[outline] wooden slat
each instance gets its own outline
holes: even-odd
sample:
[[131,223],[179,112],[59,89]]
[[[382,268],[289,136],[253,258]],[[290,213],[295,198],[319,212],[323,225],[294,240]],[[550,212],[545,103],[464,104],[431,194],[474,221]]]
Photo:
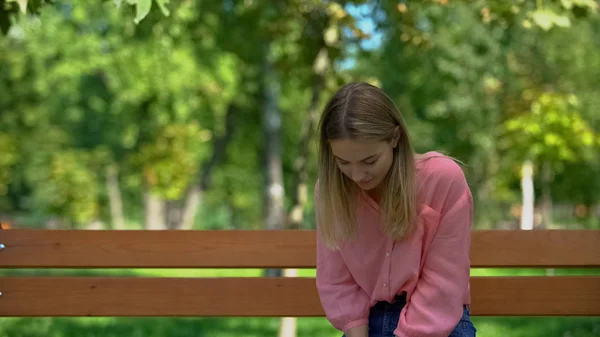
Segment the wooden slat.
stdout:
[[[269,268],[314,268],[316,260],[315,253],[315,232],[311,230],[303,231],[127,231],[47,230],[0,230],[0,242],[7,247],[0,252],[0,267],[9,268]],[[472,267],[600,267],[600,231],[585,230],[507,231],[473,231],[472,236],[471,261]]]
[[471,262],[472,267],[593,267],[600,267],[600,230],[496,230],[487,231],[472,231]]
[[136,231],[40,230],[0,230],[0,243],[5,244],[6,248],[0,252],[0,267],[23,268],[235,268],[287,267],[310,268],[315,266],[315,244],[314,231]]
[[[0,316],[247,316],[324,316],[316,290],[314,278],[233,278],[215,279],[193,278],[102,278],[80,277],[76,278],[36,277],[1,277],[0,282]],[[583,316],[600,315],[600,277],[472,277],[472,315],[497,316]]]
[[564,276],[562,277],[473,277],[471,285],[472,302],[474,315],[489,316],[595,316],[600,315],[600,277],[596,276],[580,277]]

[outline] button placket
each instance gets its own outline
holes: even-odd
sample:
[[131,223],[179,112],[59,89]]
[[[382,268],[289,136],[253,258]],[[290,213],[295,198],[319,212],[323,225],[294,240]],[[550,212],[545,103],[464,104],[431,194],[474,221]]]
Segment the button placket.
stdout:
[[386,294],[386,296],[389,295],[389,287],[388,287],[390,275],[391,263],[391,258],[390,258],[393,246],[393,240],[389,240],[386,245],[386,249],[385,253],[386,259],[385,264],[386,268],[385,268],[383,281],[382,285],[385,290]]

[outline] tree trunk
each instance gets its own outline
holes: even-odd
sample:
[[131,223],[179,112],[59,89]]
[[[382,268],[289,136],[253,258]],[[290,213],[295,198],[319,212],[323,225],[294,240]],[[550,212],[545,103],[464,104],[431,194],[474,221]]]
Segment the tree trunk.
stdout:
[[112,226],[114,230],[125,230],[125,222],[123,212],[123,206],[121,194],[119,186],[118,175],[118,170],[115,165],[111,165],[107,168],[106,177],[106,184],[109,201],[109,205],[110,209]]
[[165,208],[165,202],[159,197],[152,193],[147,189],[144,194],[145,212],[145,230],[162,230],[167,229],[166,225]]
[[500,122],[499,112],[502,108],[497,107],[495,101],[495,97],[487,96],[482,108],[487,117],[487,122],[484,133],[480,136],[485,137],[485,141],[481,141],[474,139],[476,145],[470,160],[473,165],[476,180],[478,180],[477,201],[477,206],[486,210],[485,214],[481,213],[477,217],[475,226],[479,229],[493,229],[500,225],[500,219],[504,219],[504,215],[499,206],[494,192],[500,161],[498,150],[498,143],[497,134],[495,130]]
[[471,160],[475,163],[479,162],[475,168],[477,174],[481,180],[477,190],[478,204],[483,208],[487,210],[486,214],[477,218],[477,227],[480,229],[494,229],[498,224],[496,220],[497,205],[494,201],[493,193],[494,181],[497,173],[498,157],[495,148],[490,149],[486,149],[487,153],[484,161],[479,160],[481,157]]
[[[495,136],[490,136],[491,138],[489,151],[488,158],[488,162],[486,182],[486,187],[488,191],[488,195],[487,206],[492,216],[490,218],[490,222],[487,228],[493,228],[496,226],[500,219],[502,219],[504,214],[499,208],[498,202],[495,198],[495,194],[494,192],[496,181],[498,174],[498,169],[500,161],[498,153],[497,144]],[[493,124],[497,126],[497,123]],[[490,133],[494,134],[493,132]]]
[[173,200],[166,202],[166,224],[167,228],[171,230],[178,229],[180,224],[182,220],[182,215],[183,211],[182,202],[179,200]]
[[53,216],[46,221],[45,228],[51,230],[63,229],[64,227],[64,223],[58,218],[59,217]]
[[[278,336],[281,337],[292,337],[296,336],[297,326],[297,319],[294,317],[281,317],[280,324]],[[283,273],[283,277],[298,277],[298,269],[285,269]]]
[[187,196],[185,200],[185,205],[183,211],[181,223],[178,226],[179,229],[184,230],[192,230],[195,220],[195,218],[202,202],[204,190],[199,184],[194,184],[188,191]]
[[295,174],[295,184],[293,184],[292,202],[292,206],[287,219],[288,228],[296,229],[300,227],[303,221],[303,211],[307,198],[307,189],[308,175],[307,164],[309,152],[309,146],[315,124],[319,116],[319,103],[320,95],[324,85],[324,74],[329,64],[328,51],[323,41],[323,44],[315,58],[313,65],[314,73],[311,102],[308,111],[307,117],[301,129],[300,141],[296,159],[294,166]]
[[[324,74],[329,64],[328,50],[323,41],[322,45],[313,63],[314,76],[313,81],[311,102],[309,107],[307,116],[301,130],[300,142],[294,167],[295,173],[294,177],[296,181],[293,186],[292,201],[292,206],[287,217],[287,228],[292,229],[297,229],[301,227],[304,220],[304,207],[308,197],[307,189],[308,173],[307,164],[309,152],[309,146],[313,131],[315,125],[319,115],[319,98],[324,85]],[[296,317],[285,317],[281,319],[279,331],[279,337],[289,337],[296,336],[297,322]],[[282,272],[284,277],[295,277],[299,274],[297,269],[286,269]]]
[[[285,220],[283,174],[281,154],[281,116],[279,108],[279,101],[280,89],[277,76],[269,58],[270,52],[270,43],[265,41],[264,50],[263,78],[264,104],[262,111],[262,122],[265,135],[265,147],[264,152],[265,158],[263,167],[265,180],[263,196],[264,200],[265,214],[265,229],[270,230],[283,229]],[[280,276],[282,271],[273,269],[266,269],[267,276]]]
[[520,228],[523,230],[529,230],[533,229],[534,217],[534,197],[533,174],[533,163],[529,160],[527,160],[523,163],[522,172],[521,186],[522,190],[522,200],[523,204],[522,206],[521,223]]
[[89,222],[86,227],[87,230],[102,230],[105,228],[105,224],[101,221],[99,219],[95,219],[95,220]]
[[[553,178],[553,170],[551,165],[549,161],[544,161],[542,165],[541,179],[542,181],[541,185],[542,193],[542,221],[543,227],[548,229],[552,227],[552,204],[551,189],[551,185]],[[547,276],[555,276],[555,268],[546,268],[545,272]]]
[[227,146],[233,135],[238,109],[232,102],[228,107],[225,119],[225,130],[224,134],[215,140],[213,144],[212,157],[203,164],[196,184],[192,185],[187,194],[184,207],[181,218],[181,221],[177,227],[183,230],[189,230],[193,228],[195,218],[203,199],[204,193],[211,183],[213,168],[225,159]]
[[551,228],[553,220],[552,213],[553,204],[552,200],[551,191],[551,186],[554,174],[552,166],[550,162],[545,161],[542,168],[542,204],[543,224],[545,228]]

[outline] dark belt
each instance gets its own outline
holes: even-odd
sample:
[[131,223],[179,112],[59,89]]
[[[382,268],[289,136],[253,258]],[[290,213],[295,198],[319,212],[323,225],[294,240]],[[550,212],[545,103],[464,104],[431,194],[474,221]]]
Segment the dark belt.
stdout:
[[393,303],[390,303],[386,301],[381,301],[376,303],[372,308],[372,310],[389,310],[394,307],[399,308],[403,307],[406,304],[407,298],[406,292],[395,296],[392,302]]

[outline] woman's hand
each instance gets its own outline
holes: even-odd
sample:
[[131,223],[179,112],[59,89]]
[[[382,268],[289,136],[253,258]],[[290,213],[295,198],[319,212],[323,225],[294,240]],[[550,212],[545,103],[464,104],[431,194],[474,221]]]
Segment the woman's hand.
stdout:
[[368,325],[362,325],[353,328],[345,332],[345,336],[348,337],[368,337]]

